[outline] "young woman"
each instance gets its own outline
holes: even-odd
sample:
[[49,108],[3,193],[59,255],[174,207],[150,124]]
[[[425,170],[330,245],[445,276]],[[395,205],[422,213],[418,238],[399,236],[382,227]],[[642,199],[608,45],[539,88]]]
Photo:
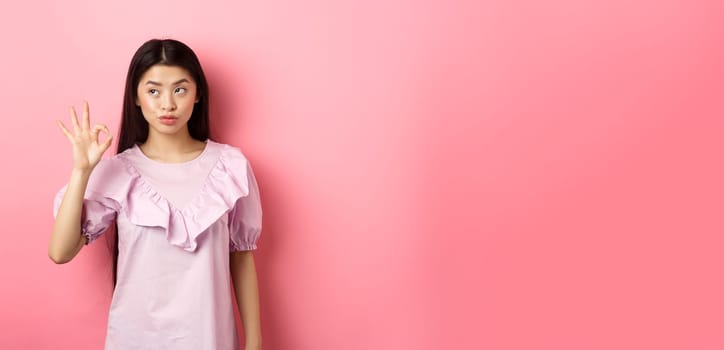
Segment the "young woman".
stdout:
[[[209,137],[208,108],[209,104],[207,83],[197,57],[189,47],[179,41],[154,39],[143,44],[133,56],[127,76],[117,154],[110,158],[100,159],[111,143],[110,132],[105,125],[91,125],[87,101],[80,120],[71,107],[72,132],[60,120],[57,125],[71,143],[74,162],[69,182],[57,194],[54,205],[55,220],[49,246],[49,256],[55,263],[66,263],[73,259],[82,247],[94,241],[112,225],[116,226],[114,265],[114,292],[109,314],[105,349],[235,350],[239,348],[230,288],[232,282],[242,318],[246,340],[245,349],[261,349],[261,338],[257,279],[252,251],[260,234],[262,213],[257,184],[250,164],[238,148],[212,141]],[[99,137],[103,131],[109,135],[102,143]]]

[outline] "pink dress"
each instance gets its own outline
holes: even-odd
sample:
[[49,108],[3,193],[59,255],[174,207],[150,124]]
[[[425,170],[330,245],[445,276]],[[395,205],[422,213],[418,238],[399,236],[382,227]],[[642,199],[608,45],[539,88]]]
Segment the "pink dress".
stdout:
[[[232,301],[229,256],[230,251],[254,250],[261,230],[262,212],[257,184],[249,163],[240,150],[234,147],[208,140],[204,150],[196,159],[182,163],[162,163],[146,157],[137,146],[100,162],[92,172],[85,195],[82,219],[82,232],[91,244],[116,221],[118,225],[119,251],[117,282],[110,307],[105,350],[153,349],[196,350],[235,350],[239,348]],[[62,187],[55,199],[54,212],[55,216],[66,187]]]

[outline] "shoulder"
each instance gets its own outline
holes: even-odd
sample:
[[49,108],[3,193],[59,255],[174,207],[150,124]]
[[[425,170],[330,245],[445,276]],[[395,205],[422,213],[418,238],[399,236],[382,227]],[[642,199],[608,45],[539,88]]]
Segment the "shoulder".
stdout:
[[114,155],[110,157],[104,158],[97,164],[93,170],[89,179],[88,188],[89,190],[97,192],[106,192],[112,189],[125,188],[130,181],[134,176],[124,161],[124,153]]
[[241,187],[247,187],[248,176],[250,172],[250,164],[246,157],[240,148],[229,144],[221,143],[209,140],[209,146],[212,147],[218,151],[218,161],[216,169],[218,175],[224,174],[224,176],[230,177],[233,181],[240,184],[245,184]]
[[116,176],[121,175],[126,172],[126,166],[123,161],[123,154],[117,154],[110,157],[101,159],[92,172],[92,176],[101,177]]
[[240,148],[231,144],[221,143],[209,140],[208,142],[210,146],[215,148],[218,150],[221,161],[227,163],[227,165],[245,165],[248,161],[246,157]]

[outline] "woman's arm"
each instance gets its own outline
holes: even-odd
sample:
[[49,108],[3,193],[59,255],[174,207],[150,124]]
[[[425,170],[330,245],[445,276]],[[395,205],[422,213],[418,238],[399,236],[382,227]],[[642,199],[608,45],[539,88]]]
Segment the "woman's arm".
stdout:
[[261,349],[261,338],[260,315],[258,284],[254,259],[252,251],[240,251],[230,253],[230,266],[236,298],[243,325],[244,333],[246,342],[245,347],[246,350],[256,350]]
[[84,193],[86,189],[91,172],[87,170],[76,170],[74,169],[56,216],[48,249],[48,254],[51,260],[58,264],[66,263],[72,260],[78,253],[85,243],[86,239],[81,233],[81,217]]
[[[80,123],[74,108],[69,108],[73,131],[68,130],[62,122],[58,120],[57,124],[61,131],[71,143],[73,154],[73,170],[54,223],[48,249],[49,258],[56,263],[67,263],[74,258],[86,242],[86,238],[81,233],[81,222],[84,196],[91,173],[100,160],[103,154],[110,146],[112,138],[106,125],[98,124],[91,128],[89,106],[84,100],[82,117]],[[110,135],[104,142],[99,142],[99,135],[102,130]]]

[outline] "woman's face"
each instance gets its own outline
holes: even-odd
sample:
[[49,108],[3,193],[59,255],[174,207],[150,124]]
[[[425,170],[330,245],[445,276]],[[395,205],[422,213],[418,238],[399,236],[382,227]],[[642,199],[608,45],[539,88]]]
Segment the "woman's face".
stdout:
[[198,101],[196,84],[189,73],[184,68],[157,64],[148,69],[141,77],[137,90],[136,104],[141,108],[143,116],[149,124],[149,132],[156,132],[169,135],[175,134],[182,130],[187,133],[187,123],[193,112],[194,104]]

